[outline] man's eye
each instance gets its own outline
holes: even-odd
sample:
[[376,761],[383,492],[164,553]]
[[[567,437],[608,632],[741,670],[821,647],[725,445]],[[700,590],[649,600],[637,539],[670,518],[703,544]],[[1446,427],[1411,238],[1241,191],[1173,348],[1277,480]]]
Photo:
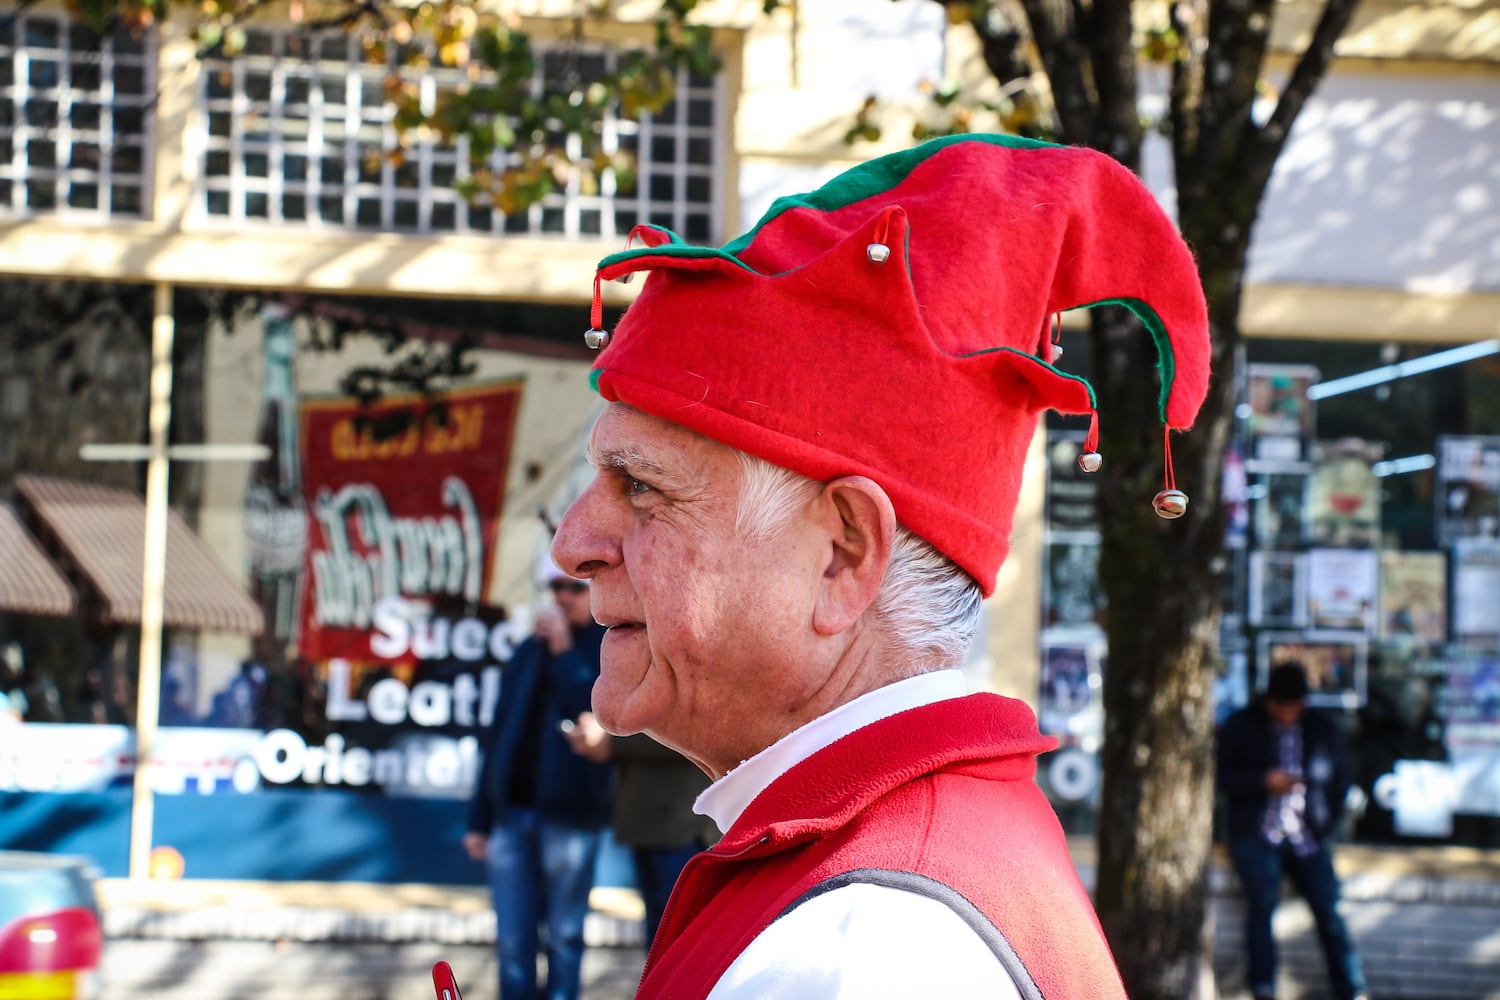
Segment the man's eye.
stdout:
[[630,495],[634,496],[638,496],[652,491],[653,487],[646,483],[638,479],[633,478],[627,478],[627,489]]

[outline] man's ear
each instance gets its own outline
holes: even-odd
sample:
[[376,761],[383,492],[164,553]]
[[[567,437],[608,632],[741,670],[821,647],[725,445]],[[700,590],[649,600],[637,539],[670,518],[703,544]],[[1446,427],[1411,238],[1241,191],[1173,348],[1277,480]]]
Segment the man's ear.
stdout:
[[872,604],[883,582],[896,535],[897,525],[893,507],[885,491],[870,478],[850,475],[825,483],[817,502],[829,532],[829,546],[813,622],[814,630],[823,635],[835,635],[852,627]]

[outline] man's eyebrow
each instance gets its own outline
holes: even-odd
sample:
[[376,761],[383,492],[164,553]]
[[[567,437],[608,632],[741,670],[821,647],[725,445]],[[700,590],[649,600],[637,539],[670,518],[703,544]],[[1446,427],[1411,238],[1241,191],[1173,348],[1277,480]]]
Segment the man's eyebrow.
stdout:
[[596,468],[635,475],[639,474],[652,479],[664,478],[668,476],[668,470],[636,449],[628,447],[620,447],[590,453],[591,462]]

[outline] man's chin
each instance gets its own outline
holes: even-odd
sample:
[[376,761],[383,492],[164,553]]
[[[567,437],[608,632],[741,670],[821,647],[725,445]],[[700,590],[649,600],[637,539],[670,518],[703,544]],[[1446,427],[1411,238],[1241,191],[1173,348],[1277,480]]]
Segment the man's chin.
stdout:
[[604,674],[594,684],[591,697],[592,710],[601,727],[614,736],[628,736],[642,732],[646,726],[640,712],[632,711],[634,688],[624,688],[610,682]]

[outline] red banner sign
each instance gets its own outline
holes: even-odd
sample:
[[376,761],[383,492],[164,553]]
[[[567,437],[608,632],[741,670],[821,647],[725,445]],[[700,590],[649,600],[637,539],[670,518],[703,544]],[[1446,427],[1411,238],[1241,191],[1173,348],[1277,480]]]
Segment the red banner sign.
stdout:
[[365,406],[352,399],[302,401],[300,421],[303,489],[308,519],[298,645],[301,658],[315,662],[338,657],[361,662],[382,658],[372,654],[371,642],[377,603],[395,596],[451,612],[474,613],[486,599],[521,391],[521,380],[448,391],[438,398],[390,397]]

